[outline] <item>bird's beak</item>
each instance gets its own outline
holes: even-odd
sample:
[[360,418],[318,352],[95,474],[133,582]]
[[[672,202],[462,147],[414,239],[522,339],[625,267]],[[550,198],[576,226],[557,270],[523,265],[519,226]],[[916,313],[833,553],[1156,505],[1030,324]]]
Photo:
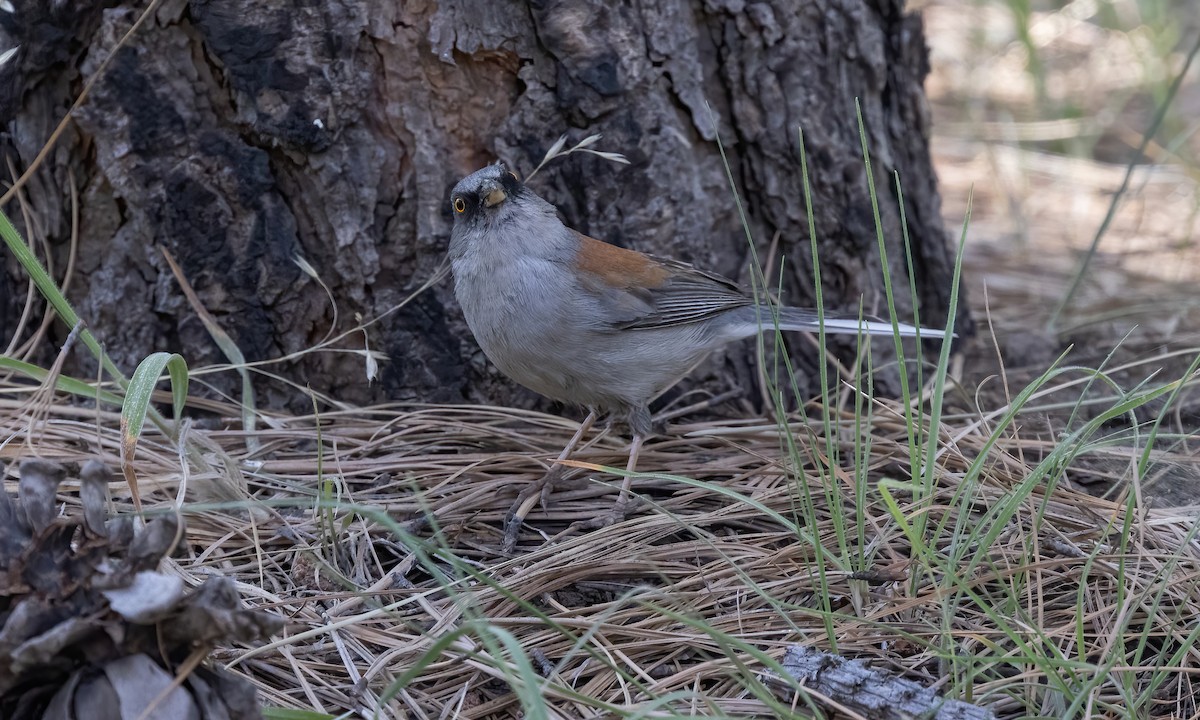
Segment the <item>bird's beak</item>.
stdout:
[[487,182],[483,188],[483,204],[487,207],[493,207],[504,201],[508,197],[502,186],[497,182]]

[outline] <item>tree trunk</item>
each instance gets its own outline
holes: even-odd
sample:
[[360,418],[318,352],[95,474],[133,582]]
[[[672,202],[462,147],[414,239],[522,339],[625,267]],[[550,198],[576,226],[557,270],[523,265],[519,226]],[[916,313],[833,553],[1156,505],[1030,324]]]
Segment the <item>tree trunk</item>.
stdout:
[[[929,117],[920,85],[928,69],[921,19],[903,13],[901,0],[718,0],[414,1],[332,0],[316,3],[265,3],[248,0],[168,0],[121,46],[145,3],[12,1],[14,13],[0,12],[0,52],[19,43],[21,50],[0,72],[0,154],[19,174],[27,168],[88,80],[97,79],[64,135],[24,187],[29,222],[15,201],[4,208],[49,258],[58,278],[76,254],[68,295],[120,366],[129,372],[144,355],[159,349],[179,350],[193,366],[225,361],[168,269],[162,249],[174,257],[202,303],[252,362],[282,358],[385,313],[409,297],[442,265],[451,223],[446,197],[455,180],[498,157],[527,174],[562,132],[573,142],[600,132],[600,148],[626,154],[628,167],[579,152],[550,164],[530,182],[579,230],[621,245],[678,258],[748,282],[749,249],[716,140],[723,143],[759,257],[783,255],[782,290],[788,304],[812,304],[812,278],[797,129],[804,128],[827,309],[883,313],[882,278],[853,102],[861,100],[887,239],[888,265],[903,313],[910,305],[893,173],[901,175],[923,325],[944,324],[953,264],[928,153]],[[387,353],[380,383],[367,383],[360,354],[312,352],[268,369],[341,402],[364,403],[386,400],[537,402],[487,363],[471,338],[445,279],[365,331],[371,348]],[[702,367],[694,380],[712,389],[753,382],[752,343],[743,343]],[[10,260],[1,298],[4,340],[30,338],[37,323],[19,324],[26,286]],[[260,377],[259,405],[308,409],[310,401],[294,388]],[[814,391],[812,351],[795,343],[802,394]],[[207,378],[221,391],[236,395],[240,380],[229,374]],[[293,257],[305,257],[332,295],[338,317],[324,287],[300,270]],[[71,240],[72,192],[78,192],[79,234]],[[363,349],[364,332],[337,341],[341,349]],[[66,371],[94,375],[78,352]],[[970,318],[963,309],[957,330],[970,333]]]

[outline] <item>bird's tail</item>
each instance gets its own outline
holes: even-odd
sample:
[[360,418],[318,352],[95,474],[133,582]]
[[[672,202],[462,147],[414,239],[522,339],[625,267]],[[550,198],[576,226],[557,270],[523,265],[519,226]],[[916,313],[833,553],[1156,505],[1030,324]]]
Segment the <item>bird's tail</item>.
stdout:
[[[750,334],[760,326],[765,330],[773,329],[777,321],[780,329],[788,331],[818,332],[820,324],[816,310],[792,307],[772,307],[761,305],[741,308],[737,313],[737,321],[751,324],[754,329]],[[900,323],[895,327],[889,322],[865,319],[841,314],[825,313],[824,318],[825,332],[832,334],[864,334],[889,336],[896,332],[902,337],[919,337],[929,339],[945,338],[945,331],[926,328]]]

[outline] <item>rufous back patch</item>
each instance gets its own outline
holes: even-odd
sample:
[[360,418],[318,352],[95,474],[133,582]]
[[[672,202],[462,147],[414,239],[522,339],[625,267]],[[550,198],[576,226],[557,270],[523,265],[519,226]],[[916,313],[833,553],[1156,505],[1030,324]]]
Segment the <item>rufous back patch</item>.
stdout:
[[657,288],[662,286],[670,275],[670,271],[660,263],[642,253],[618,247],[576,232],[581,242],[577,257],[579,271],[593,274],[610,286],[624,289],[640,287],[647,288]]

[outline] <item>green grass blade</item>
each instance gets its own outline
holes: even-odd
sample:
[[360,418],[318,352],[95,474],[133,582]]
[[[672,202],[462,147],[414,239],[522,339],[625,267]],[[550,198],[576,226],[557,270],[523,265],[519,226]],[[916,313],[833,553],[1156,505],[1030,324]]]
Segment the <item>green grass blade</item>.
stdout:
[[188,372],[186,362],[182,356],[173,353],[157,352],[145,358],[139,365],[129,383],[122,407],[122,425],[123,443],[135,444],[142,431],[145,419],[149,410],[153,392],[165,368],[169,373],[172,391],[174,417],[176,421],[180,419],[187,395],[188,381]]
[[[47,271],[45,267],[32,251],[5,213],[0,210],[0,236],[26,272],[39,291],[67,326],[74,327],[81,324],[81,320]],[[101,364],[102,368],[122,386],[127,380],[104,351],[100,344],[85,326],[80,328],[79,337]]]
[[[115,407],[121,406],[124,401],[123,396],[104,390],[100,390],[92,383],[60,374],[55,379],[55,389],[81,398],[95,399]],[[0,369],[7,370],[18,373],[38,382],[44,383],[50,376],[50,371],[33,364],[7,356],[0,356]]]

